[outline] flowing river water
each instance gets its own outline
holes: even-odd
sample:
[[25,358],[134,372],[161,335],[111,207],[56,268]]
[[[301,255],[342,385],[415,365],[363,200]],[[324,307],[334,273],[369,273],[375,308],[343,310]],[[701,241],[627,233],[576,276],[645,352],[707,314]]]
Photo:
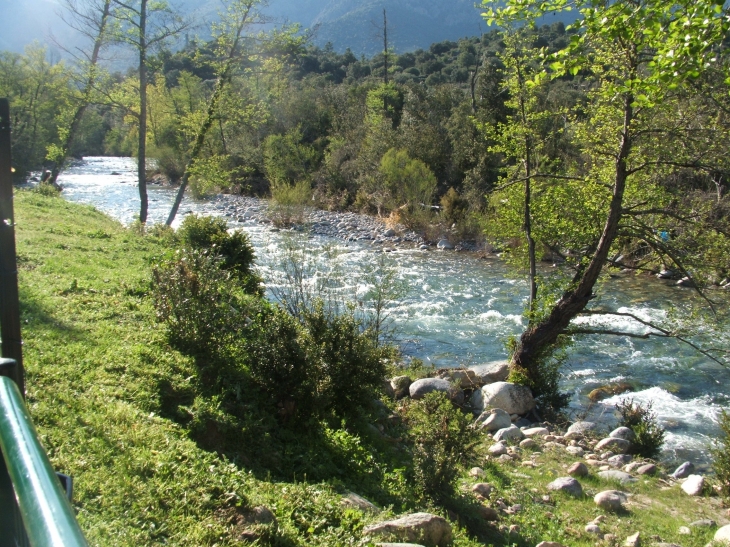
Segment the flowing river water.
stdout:
[[[640,339],[621,336],[589,336],[578,338],[569,351],[561,385],[571,396],[570,411],[573,418],[586,417],[612,424],[615,404],[627,396],[641,403],[651,403],[666,431],[664,459],[707,462],[707,450],[719,430],[717,423],[720,409],[730,407],[730,371],[673,339]],[[398,273],[410,289],[391,311],[404,353],[440,367],[467,366],[506,358],[505,339],[521,332],[525,325],[521,314],[527,297],[527,283],[498,260],[485,260],[466,253],[402,246],[387,255],[397,264]],[[74,165],[58,179],[64,188],[63,196],[70,201],[90,204],[128,225],[140,211],[134,159],[127,158],[89,157]],[[601,286],[601,307],[655,319],[663,318],[671,306],[690,298],[689,290],[644,277],[616,276]],[[185,197],[176,224],[188,213],[229,216],[229,227],[246,230],[255,248],[260,271],[268,286],[275,284],[287,233],[272,230],[271,226],[229,213],[238,199],[232,196],[219,196],[203,202]],[[350,241],[314,236],[301,238],[315,254],[336,249],[339,265],[354,294],[363,289],[363,265],[372,264],[381,248],[366,241]],[[176,190],[151,185],[149,189],[149,223],[165,222]],[[589,405],[588,393],[599,386],[623,381],[632,384],[634,391]],[[612,329],[640,333],[646,330],[626,318],[604,316],[593,319]]]

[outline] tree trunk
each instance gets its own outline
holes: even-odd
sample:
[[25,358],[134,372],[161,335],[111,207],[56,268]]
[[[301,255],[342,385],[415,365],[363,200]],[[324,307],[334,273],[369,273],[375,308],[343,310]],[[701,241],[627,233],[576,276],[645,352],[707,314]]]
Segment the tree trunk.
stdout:
[[627,161],[632,145],[630,133],[634,113],[632,107],[633,95],[627,94],[624,98],[623,112],[624,116],[620,143],[615,165],[613,192],[606,221],[594,255],[574,289],[565,292],[547,317],[538,323],[529,327],[522,335],[516,349],[511,358],[511,367],[519,369],[533,379],[537,377],[537,369],[543,356],[557,341],[559,336],[564,333],[571,320],[583,311],[593,296],[593,289],[608,258],[611,246],[616,237],[621,219],[623,198],[628,176]]
[[65,166],[67,156],[74,142],[81,121],[90,102],[90,94],[93,88],[96,77],[96,69],[101,48],[103,44],[107,21],[109,17],[111,4],[111,0],[105,0],[100,21],[97,37],[96,37],[89,65],[89,74],[85,86],[83,100],[75,112],[68,134],[62,146],[63,157],[54,165],[50,179],[50,183],[56,186],[58,176]]
[[147,77],[146,54],[147,53],[146,32],[147,0],[141,0],[140,11],[139,38],[139,86],[140,100],[139,123],[138,166],[138,181],[140,200],[140,214],[139,219],[142,224],[146,223],[148,211],[148,200],[146,178],[146,148],[147,126]]

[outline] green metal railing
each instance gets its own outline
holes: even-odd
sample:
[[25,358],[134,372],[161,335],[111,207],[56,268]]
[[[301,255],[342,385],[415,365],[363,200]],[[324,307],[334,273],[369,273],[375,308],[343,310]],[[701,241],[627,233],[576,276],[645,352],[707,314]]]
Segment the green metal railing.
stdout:
[[[0,447],[7,472],[29,544],[34,547],[57,546],[70,547],[87,545],[66,495],[39,440],[17,386],[10,378],[0,376]],[[7,530],[15,529],[19,536],[17,517],[14,523],[7,523]]]

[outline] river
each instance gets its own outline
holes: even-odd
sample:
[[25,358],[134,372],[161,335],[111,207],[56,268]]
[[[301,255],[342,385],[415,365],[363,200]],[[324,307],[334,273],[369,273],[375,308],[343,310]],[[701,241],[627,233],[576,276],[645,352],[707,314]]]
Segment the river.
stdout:
[[[717,423],[719,411],[730,406],[730,372],[681,343],[671,339],[639,339],[622,336],[580,337],[569,350],[561,386],[571,394],[570,411],[574,419],[586,415],[588,419],[613,420],[614,405],[626,396],[636,401],[651,404],[667,431],[664,459],[707,462],[707,447],[719,431]],[[399,341],[406,355],[416,357],[440,367],[467,366],[506,358],[505,341],[508,336],[519,334],[525,325],[521,315],[526,299],[527,283],[498,260],[483,260],[464,252],[421,250],[407,245],[388,254],[410,289],[392,311]],[[91,157],[76,163],[59,178],[66,200],[91,204],[127,225],[131,223],[140,210],[134,159]],[[643,277],[617,276],[609,278],[601,288],[600,304],[604,308],[656,319],[664,317],[672,305],[680,306],[691,296],[690,290]],[[237,198],[222,195],[202,202],[188,197],[183,200],[176,223],[188,212],[212,215],[229,215],[229,226],[246,230],[255,248],[260,271],[269,286],[277,283],[282,247],[289,234],[272,230],[269,225],[231,215]],[[363,265],[371,264],[380,248],[368,242],[351,242],[323,237],[300,236],[305,245],[321,257],[324,246],[333,251],[354,295],[362,289]],[[175,190],[149,185],[149,223],[164,222],[174,198]],[[621,380],[632,384],[636,391],[589,405],[587,394],[596,387]],[[616,330],[626,329],[638,333],[644,331],[628,319],[605,316],[594,319]]]

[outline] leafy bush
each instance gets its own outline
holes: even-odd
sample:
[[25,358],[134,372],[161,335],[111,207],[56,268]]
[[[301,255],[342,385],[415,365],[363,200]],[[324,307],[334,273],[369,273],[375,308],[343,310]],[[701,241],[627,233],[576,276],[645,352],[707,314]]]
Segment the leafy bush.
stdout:
[[152,291],[158,319],[166,324],[169,342],[181,351],[194,355],[209,353],[219,354],[224,348],[232,333],[236,332],[245,321],[239,297],[235,294],[236,286],[231,279],[231,272],[221,269],[221,259],[199,250],[182,250],[172,258],[160,262],[152,269]]
[[221,260],[219,264],[221,269],[230,270],[241,284],[244,291],[249,294],[261,294],[260,284],[261,280],[253,270],[255,253],[246,233],[238,230],[228,233],[226,221],[221,218],[204,216],[190,215],[185,218],[178,231],[178,236],[183,247],[195,250],[209,251],[219,256]]
[[656,413],[652,411],[652,402],[648,402],[645,406],[640,403],[634,403],[633,399],[625,399],[615,406],[621,415],[620,424],[629,428],[635,433],[635,438],[632,444],[632,453],[647,458],[656,458],[660,453],[664,441],[665,431],[658,423]]
[[418,401],[411,401],[406,409],[405,416],[412,448],[414,468],[413,472],[415,481],[423,497],[436,501],[441,501],[453,495],[455,490],[454,482],[459,473],[459,467],[474,457],[477,435],[474,429],[470,427],[471,418],[452,405],[445,393],[433,392]]
[[720,493],[726,500],[730,499],[730,414],[724,409],[721,415],[719,424],[722,431],[721,438],[716,440],[711,450],[711,454],[713,458],[713,469],[720,487]]
[[31,191],[47,197],[59,197],[61,193],[60,188],[50,183],[46,182],[41,182],[32,189]]

